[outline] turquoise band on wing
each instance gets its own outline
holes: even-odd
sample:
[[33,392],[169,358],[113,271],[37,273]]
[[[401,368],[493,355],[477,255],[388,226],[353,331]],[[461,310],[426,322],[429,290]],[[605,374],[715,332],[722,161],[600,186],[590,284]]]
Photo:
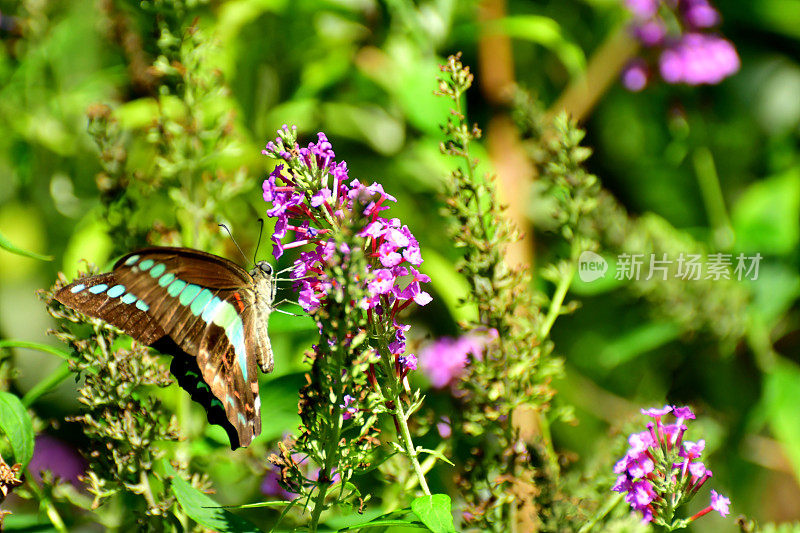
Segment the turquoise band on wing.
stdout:
[[[245,382],[248,378],[243,322],[236,309],[231,303],[219,299],[208,289],[195,284],[189,284],[185,281],[178,278],[172,273],[166,272],[166,265],[162,263],[156,263],[151,259],[144,259],[136,266],[143,271],[148,271],[151,277],[158,280],[158,285],[166,289],[168,295],[179,300],[180,305],[188,306],[193,315],[199,316],[208,324],[214,324],[222,328],[233,347]],[[145,312],[149,310],[149,306],[131,294],[124,294],[121,299],[122,303],[131,304],[136,302],[136,307]],[[117,285],[108,292],[109,296],[116,297],[122,296],[126,288],[122,285]],[[134,266],[140,259],[140,255],[132,255],[125,261],[125,265]],[[108,286],[97,286],[89,290],[97,294],[106,290]],[[81,289],[74,290],[78,293]]]
[[125,286],[120,284],[118,284],[109,289],[108,289],[107,293],[106,293],[109,297],[114,298],[121,296],[125,291]]
[[166,266],[162,263],[160,263],[153,266],[150,270],[150,274],[153,278],[157,278],[161,276],[164,272],[166,270]]

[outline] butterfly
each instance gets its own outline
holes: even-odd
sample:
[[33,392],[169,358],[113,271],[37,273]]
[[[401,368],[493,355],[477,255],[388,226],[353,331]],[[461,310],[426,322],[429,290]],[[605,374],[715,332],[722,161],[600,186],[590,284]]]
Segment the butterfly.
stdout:
[[117,327],[138,341],[157,348],[167,342],[193,358],[202,377],[198,389],[210,389],[210,402],[225,410],[223,420],[233,426],[233,434],[228,427],[232,450],[239,446],[248,446],[261,431],[260,405],[257,366],[265,373],[272,372],[274,360],[268,332],[268,320],[274,309],[276,286],[272,267],[267,261],[259,261],[249,273],[231,260],[193,249],[168,247],[151,247],[132,252],[119,259],[111,272],[75,280],[58,291],[55,297],[61,303],[87,315],[101,319]]

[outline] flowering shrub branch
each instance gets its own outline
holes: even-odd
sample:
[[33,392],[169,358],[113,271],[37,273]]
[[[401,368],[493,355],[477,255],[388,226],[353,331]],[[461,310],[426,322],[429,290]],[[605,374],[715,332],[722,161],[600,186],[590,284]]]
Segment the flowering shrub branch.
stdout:
[[[379,413],[391,415],[398,435],[394,448],[408,459],[424,494],[431,494],[418,458],[422,450],[414,446],[407,422],[423,401],[419,391],[411,391],[405,377],[418,366],[415,354],[406,353],[406,332],[409,326],[399,322],[399,314],[411,304],[426,305],[432,298],[420,285],[430,280],[417,269],[422,262],[419,245],[407,226],[381,215],[395,199],[376,183],[366,186],[348,176],[346,162],[337,162],[331,145],[321,132],[318,141],[302,149],[297,142],[296,129],[283,126],[274,142],[268,143],[263,154],[281,161],[263,184],[264,200],[272,204],[266,214],[276,220],[272,236],[274,257],[280,258],[286,250],[309,246],[312,251],[302,251],[292,265],[290,276],[302,307],[318,322],[321,336],[310,357],[313,367],[301,396],[300,410],[303,423],[299,437],[283,445],[281,457],[273,456],[272,461],[282,469],[282,480],[286,488],[314,500],[310,528],[315,530],[325,503],[325,496],[335,471],[343,488],[355,473],[374,463],[373,450],[379,443],[375,423]],[[322,466],[316,480],[306,478],[294,457],[298,455]],[[288,231],[294,233],[294,239],[287,242]]]

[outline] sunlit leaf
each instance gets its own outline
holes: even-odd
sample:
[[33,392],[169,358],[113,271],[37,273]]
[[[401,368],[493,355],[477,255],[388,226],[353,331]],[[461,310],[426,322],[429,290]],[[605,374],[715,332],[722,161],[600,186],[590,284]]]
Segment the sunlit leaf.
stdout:
[[45,261],[52,261],[52,256],[40,254],[23,249],[13,244],[0,232],[0,248],[14,254]]
[[800,403],[800,367],[786,360],[780,360],[765,377],[764,394],[763,399],[766,415],[775,438],[780,442],[784,452],[787,456],[793,467],[796,480],[800,480],[800,424],[800,418],[797,414]]
[[419,497],[412,501],[411,508],[413,512],[429,529],[435,533],[451,533],[456,531],[453,520],[451,506],[451,497],[445,494],[434,494],[432,495]]
[[765,254],[787,254],[795,252],[800,240],[800,227],[797,222],[800,217],[800,170],[795,169],[754,183],[739,197],[732,211],[732,221],[736,238],[736,248],[742,251]]
[[20,399],[15,395],[5,391],[0,391],[0,429],[5,435],[8,440],[14,455],[14,460],[24,466],[28,464],[33,454],[34,446],[34,433],[32,421]]
[[248,521],[234,514],[222,507],[210,497],[204,494],[184,480],[178,477],[171,465],[164,460],[164,467],[167,474],[172,476],[171,489],[182,508],[190,518],[199,524],[215,531],[222,533],[228,532],[233,533],[258,532],[260,531],[257,527]]

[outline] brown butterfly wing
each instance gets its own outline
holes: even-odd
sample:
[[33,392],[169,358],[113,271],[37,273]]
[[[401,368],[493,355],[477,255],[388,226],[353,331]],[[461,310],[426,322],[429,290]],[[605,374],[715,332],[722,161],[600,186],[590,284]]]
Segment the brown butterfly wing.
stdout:
[[[126,317],[126,310],[109,313],[111,302],[95,303],[97,299],[114,300],[92,292],[86,279],[77,281],[87,286],[73,294],[72,289],[62,302],[88,314],[107,320],[143,342],[152,343],[158,333],[169,336],[181,350],[196,358],[203,379],[224,408],[226,417],[237,433],[240,445],[247,446],[261,430],[256,359],[252,343],[254,290],[252,277],[238,265],[226,259],[195,250],[180,248],[147,248],[126,255],[117,262],[112,273],[103,275],[114,281],[140,302],[136,317]],[[145,325],[134,326],[144,313],[145,319],[159,328],[150,333]],[[137,328],[147,335],[138,334]]]
[[147,345],[151,344],[166,334],[158,321],[153,319],[147,312],[148,306],[137,297],[126,290],[112,272],[76,280],[58,291],[55,296],[56,300],[87,315],[100,318],[122,330],[135,339]]

